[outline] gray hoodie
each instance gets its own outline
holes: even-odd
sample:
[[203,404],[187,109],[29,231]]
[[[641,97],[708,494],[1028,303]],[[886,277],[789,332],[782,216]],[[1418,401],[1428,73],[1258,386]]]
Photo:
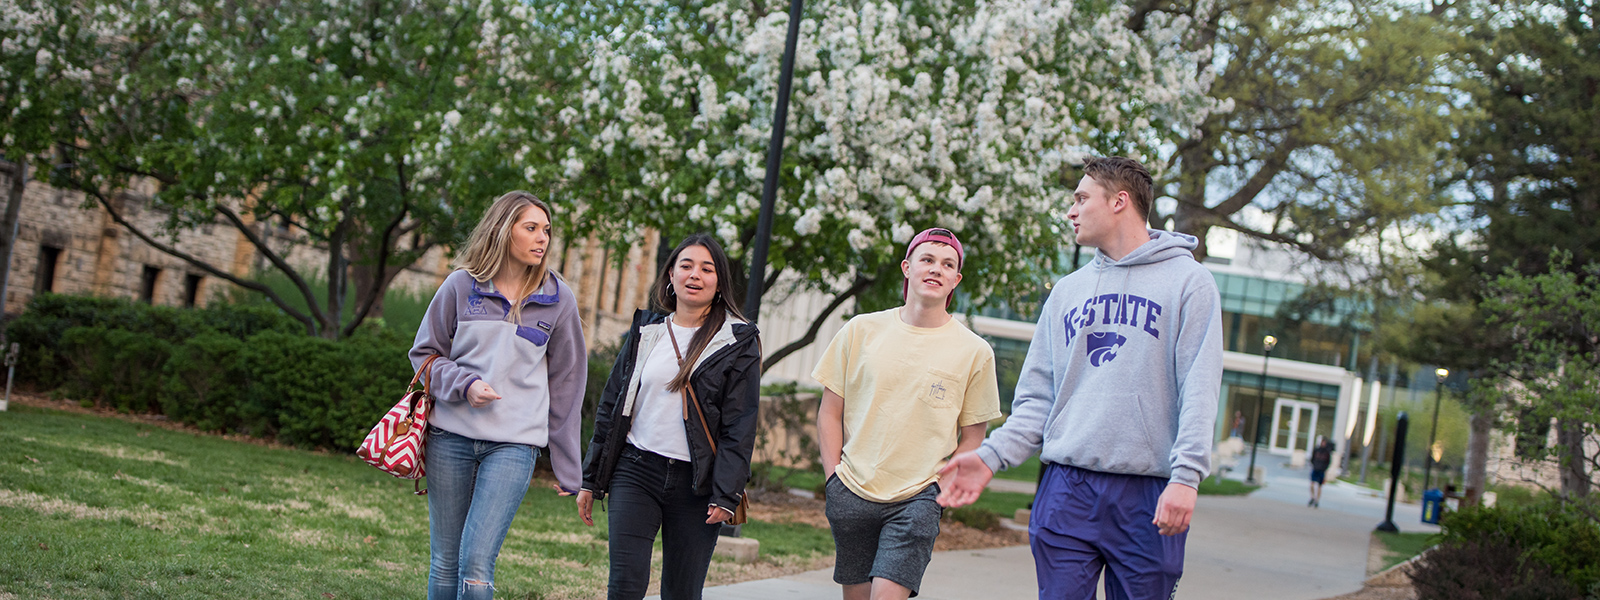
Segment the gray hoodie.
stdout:
[[1022,463],[1037,450],[1045,463],[1058,463],[1095,471],[1151,476],[1194,487],[1207,476],[1222,372],[1222,335],[1219,293],[1212,275],[1192,258],[1196,237],[1150,229],[1151,240],[1116,262],[1099,252],[1088,266],[1057,281],[1044,305],[1016,386],[1011,417],[981,445],[978,454],[994,472]]

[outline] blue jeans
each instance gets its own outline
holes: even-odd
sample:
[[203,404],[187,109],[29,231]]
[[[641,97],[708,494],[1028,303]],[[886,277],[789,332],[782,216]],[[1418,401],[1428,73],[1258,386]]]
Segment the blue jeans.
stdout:
[[428,584],[428,600],[461,600],[492,599],[495,561],[517,510],[529,487],[538,450],[530,445],[475,440],[430,426],[426,447],[426,463],[430,525],[431,557]]
[[661,587],[661,600],[700,600],[721,524],[706,524],[710,495],[694,495],[691,463],[677,460],[624,445],[612,480],[608,513],[610,556],[609,600],[637,600],[644,597],[649,584],[653,543],[659,530],[662,538],[663,556]]

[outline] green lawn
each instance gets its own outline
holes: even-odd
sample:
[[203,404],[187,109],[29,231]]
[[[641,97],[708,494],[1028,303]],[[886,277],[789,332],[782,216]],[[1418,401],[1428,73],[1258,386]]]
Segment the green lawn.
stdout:
[[1034,498],[1033,494],[997,491],[991,489],[983,492],[977,500],[971,506],[987,509],[994,512],[1003,517],[1009,518],[1013,517],[1017,509],[1027,508]]
[[1418,555],[1423,551],[1435,545],[1435,534],[1425,533],[1399,533],[1373,532],[1376,537],[1382,542],[1387,551],[1382,568],[1387,569]]
[[[426,498],[411,495],[412,484],[383,474],[350,456],[271,448],[113,419],[16,406],[0,415],[0,561],[0,597],[36,598],[423,598],[428,550]],[[500,598],[591,598],[603,595],[606,576],[605,512],[596,511],[596,527],[583,527],[570,501],[540,486],[528,493],[500,556],[495,582]],[[745,534],[762,540],[763,560],[813,556],[832,551],[828,532],[805,526],[750,522]]]
[[1014,480],[1034,482],[1038,480],[1040,467],[1040,462],[1038,456],[1036,455],[1024,462],[1012,468],[1003,470],[994,475],[995,478]]
[[1220,479],[1215,476],[1201,481],[1197,491],[1201,495],[1220,495],[1225,496],[1246,495],[1256,490],[1260,486],[1247,484],[1238,480],[1226,479]]

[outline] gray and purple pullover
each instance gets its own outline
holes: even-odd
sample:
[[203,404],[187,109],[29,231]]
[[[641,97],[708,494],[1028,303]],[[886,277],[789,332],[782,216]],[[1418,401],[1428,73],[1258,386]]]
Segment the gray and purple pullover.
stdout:
[[[444,430],[476,440],[525,444],[547,449],[558,483],[565,490],[575,493],[581,484],[580,453],[581,408],[587,380],[587,351],[574,294],[562,280],[552,272],[541,289],[520,302],[522,326],[512,323],[508,317],[512,302],[495,290],[492,282],[478,282],[463,269],[450,274],[432,299],[409,355],[414,368],[419,368],[429,355],[443,356],[432,365],[433,393],[437,399],[429,423]],[[471,406],[464,395],[471,384],[483,379],[502,397],[479,409]]]

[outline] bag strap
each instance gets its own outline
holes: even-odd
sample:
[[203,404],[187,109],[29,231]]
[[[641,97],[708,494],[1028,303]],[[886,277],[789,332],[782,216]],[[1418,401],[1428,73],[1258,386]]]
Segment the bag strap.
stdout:
[[[435,354],[428,357],[420,368],[419,368],[407,390],[408,394],[415,389],[419,378],[423,384],[422,390],[426,397],[432,397],[431,385],[433,380],[431,373],[431,368],[435,361],[443,356]],[[414,405],[410,408],[413,412],[418,408]]]
[[431,373],[431,365],[442,356],[435,354],[428,357],[420,368],[416,372],[407,389],[408,391],[416,387],[419,380],[423,382],[423,390],[431,393],[431,384],[432,380]]
[[[717,447],[698,401],[691,384],[686,382],[682,392],[685,405],[684,412],[684,420],[688,420],[689,405],[693,406],[712,449],[713,453],[717,452]],[[673,346],[680,368],[683,364],[683,357],[673,330],[673,324],[669,318],[666,324],[671,342]]]
[[[683,391],[684,404],[694,406],[696,414],[699,418],[700,423],[714,454],[717,452],[717,445],[705,418],[691,384],[686,382]],[[667,323],[668,332],[680,365],[683,363],[683,357],[672,329],[673,325],[669,319]],[[740,493],[739,502],[732,514],[738,516],[748,504],[748,494]],[[686,405],[684,419],[687,421],[687,407]]]

